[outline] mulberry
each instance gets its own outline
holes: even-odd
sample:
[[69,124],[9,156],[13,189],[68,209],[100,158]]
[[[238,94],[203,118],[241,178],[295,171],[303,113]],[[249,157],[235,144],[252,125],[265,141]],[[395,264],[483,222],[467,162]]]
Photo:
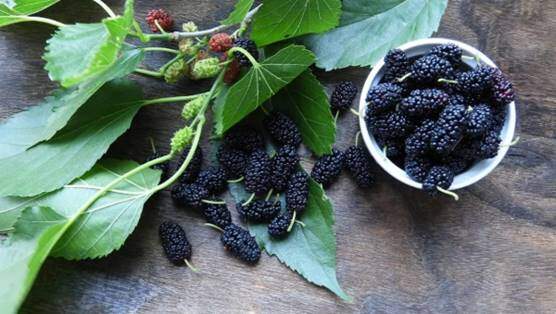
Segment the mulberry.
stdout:
[[450,96],[441,90],[437,89],[417,89],[410,93],[409,97],[403,99],[399,106],[400,110],[409,116],[414,117],[429,116],[441,110],[448,102]]
[[515,94],[512,83],[508,79],[501,71],[497,69],[493,72],[492,87],[492,98],[495,104],[499,106],[505,106],[509,104],[515,100]]
[[435,126],[435,121],[431,120],[424,120],[421,124],[405,141],[405,152],[407,156],[411,157],[424,155],[428,151],[429,147],[430,138],[431,132]]
[[482,159],[487,159],[495,157],[498,153],[500,144],[501,143],[501,139],[498,132],[490,130],[485,135],[476,145],[478,145],[477,154],[477,158]]
[[486,66],[481,65],[470,71],[460,73],[457,77],[457,87],[460,92],[471,97],[478,98],[491,88],[493,81],[494,68]]
[[300,214],[303,212],[307,204],[308,199],[309,189],[308,175],[304,171],[300,171],[292,175],[289,181],[285,196],[286,202],[286,206],[289,211],[296,211]]
[[423,157],[410,157],[405,160],[404,168],[407,175],[413,179],[418,182],[423,182],[425,179],[432,165],[430,161]]
[[268,227],[268,232],[271,237],[278,239],[285,237],[288,233],[288,229],[292,219],[293,219],[293,211],[287,210],[272,220]]
[[226,205],[227,204],[215,204],[203,203],[202,208],[202,213],[206,221],[211,224],[215,225],[221,228],[225,228],[227,226],[232,223],[231,214]]
[[286,115],[280,112],[275,112],[264,120],[265,125],[272,138],[280,145],[290,145],[296,147],[298,147],[302,140],[301,135],[294,121]]
[[165,10],[161,9],[154,9],[149,11],[146,17],[146,21],[152,32],[159,32],[159,28],[158,28],[157,24],[165,31],[171,31],[174,23],[172,18]]
[[432,48],[429,54],[431,55],[435,55],[448,61],[454,66],[456,66],[462,63],[463,52],[461,48],[454,44],[448,44],[436,46]]
[[329,186],[332,182],[336,180],[339,176],[343,167],[345,158],[343,152],[333,148],[332,154],[324,155],[319,158],[314,165],[311,173],[311,177],[317,182],[321,184],[325,187]]
[[239,61],[237,59],[233,59],[227,67],[225,72],[224,75],[223,80],[226,84],[230,85],[237,81],[238,77],[239,77],[241,68],[240,65]]
[[388,52],[384,59],[386,70],[383,76],[383,81],[388,82],[393,82],[402,77],[409,72],[409,68],[410,64],[409,60],[405,52],[399,49],[393,49]]
[[238,126],[227,132],[224,138],[224,144],[229,147],[235,149],[242,150],[247,152],[251,152],[255,150],[264,148],[264,139],[260,132],[252,128],[245,126]]
[[397,84],[389,83],[381,83],[370,89],[367,95],[366,100],[368,104],[368,112],[374,115],[385,112],[392,109],[401,101],[403,92],[403,88]]
[[245,190],[250,193],[260,194],[268,192],[270,188],[271,161],[267,153],[263,150],[256,150],[250,155],[245,172]]
[[428,195],[434,196],[438,194],[437,186],[446,190],[450,187],[453,181],[454,177],[454,173],[449,167],[445,166],[433,166],[430,170],[425,179],[423,183],[423,189],[430,194]]
[[[162,180],[163,180],[168,177],[170,169],[170,166],[168,162],[162,162],[164,163],[159,163],[150,167],[153,169],[162,171],[161,172],[161,176]],[[154,160],[164,156],[163,154],[156,152],[152,154],[147,158],[146,162]]]
[[469,136],[473,137],[477,137],[483,135],[491,126],[494,122],[492,108],[486,104],[480,104],[472,108],[472,112],[469,112],[466,120],[466,132]]
[[203,205],[202,200],[207,198],[210,193],[206,188],[201,185],[194,183],[188,184],[178,183],[172,188],[172,192],[171,194],[173,199],[182,205],[189,206],[196,208],[199,208]]
[[213,35],[210,39],[208,44],[210,49],[211,50],[215,52],[225,52],[229,50],[233,45],[233,40],[229,34],[225,33],[218,33]]
[[390,159],[401,157],[404,155],[404,142],[399,139],[384,139],[377,137],[375,138],[377,142],[377,143],[385,152],[386,157]]
[[211,193],[221,193],[226,189],[227,185],[226,179],[227,177],[226,171],[222,168],[216,167],[211,167],[211,168],[204,170],[200,172],[196,181],[197,184],[201,185],[207,189]]
[[171,221],[164,221],[159,227],[159,235],[163,249],[168,259],[173,263],[177,265],[180,265],[190,259],[192,254],[192,248],[186,236],[186,234],[182,227],[176,223]]
[[351,107],[354,100],[357,94],[358,90],[354,83],[349,81],[344,81],[337,86],[334,90],[331,96],[330,103],[332,110],[337,111],[343,111],[347,110]]
[[467,109],[464,103],[463,97],[456,95],[451,98],[450,103],[442,112],[431,134],[431,149],[439,155],[446,155],[450,153],[462,138],[464,130],[466,113]]
[[220,164],[225,171],[228,179],[236,179],[242,177],[244,174],[248,159],[247,153],[243,151],[235,149],[228,148],[224,145],[221,145],[217,153],[217,157]]
[[427,55],[422,57],[415,61],[411,68],[411,76],[412,80],[417,82],[426,84],[430,83],[434,83],[442,78],[447,79],[452,78],[454,74],[454,70],[451,64],[446,60],[435,55]]
[[271,183],[271,186],[275,191],[280,192],[284,191],[287,187],[288,181],[295,170],[299,161],[299,156],[297,155],[297,151],[295,147],[287,145],[280,147],[277,153],[272,159],[272,167],[270,179]]
[[[183,173],[180,178],[180,183],[191,183],[196,180],[198,175],[201,170],[203,157],[203,153],[201,147],[197,146],[196,150],[194,154],[187,167]],[[184,163],[191,149],[191,146],[187,146],[184,150],[179,160],[178,164],[178,168]]]
[[238,203],[236,206],[238,212],[242,220],[252,222],[258,223],[263,222],[269,222],[279,214],[281,209],[279,202],[275,203],[271,201],[261,200],[257,200],[245,205]]
[[360,147],[356,146],[350,146],[345,152],[345,164],[348,170],[354,178],[357,185],[362,188],[367,188],[371,186],[374,181],[370,171],[371,171],[371,167],[370,158],[366,150]]
[[221,236],[221,240],[226,250],[228,250],[234,255],[243,261],[252,264],[257,263],[261,255],[261,251],[254,237],[251,236],[248,231],[232,223],[225,227],[223,234]]
[[400,138],[404,136],[410,129],[411,123],[406,117],[406,116],[398,112],[390,112],[376,119],[371,127],[374,134],[381,138],[386,139]]
[[[252,55],[255,60],[258,60],[259,56],[258,48],[257,47],[254,41],[247,39],[241,38],[237,38],[234,42],[234,47],[239,47],[244,49]],[[234,54],[235,57],[239,62],[241,66],[250,66],[251,62],[249,60],[245,55],[240,52],[236,51]]]

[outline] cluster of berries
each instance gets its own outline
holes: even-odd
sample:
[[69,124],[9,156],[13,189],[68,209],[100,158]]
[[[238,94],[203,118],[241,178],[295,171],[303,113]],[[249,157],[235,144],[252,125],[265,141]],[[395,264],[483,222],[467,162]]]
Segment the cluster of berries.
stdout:
[[500,70],[480,64],[473,68],[463,62],[464,55],[460,47],[451,44],[434,47],[425,55],[411,60],[402,50],[392,50],[385,56],[385,70],[381,83],[375,86],[369,91],[366,99],[368,104],[365,118],[370,131],[378,142],[384,149],[386,156],[391,159],[416,181],[423,183],[423,187],[430,195],[436,195],[439,190],[444,192],[451,186],[454,176],[465,171],[475,162],[496,156],[501,142],[500,133],[505,120],[507,105],[513,101],[515,97],[511,82],[507,78]]

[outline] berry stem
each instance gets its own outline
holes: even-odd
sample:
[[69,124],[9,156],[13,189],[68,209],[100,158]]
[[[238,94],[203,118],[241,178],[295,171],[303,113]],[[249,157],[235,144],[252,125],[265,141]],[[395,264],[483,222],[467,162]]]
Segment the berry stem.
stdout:
[[192,270],[193,272],[197,273],[198,271],[198,269],[193,266],[187,259],[184,259],[184,262],[188,268]]
[[156,154],[157,151],[156,148],[154,141],[154,139],[153,138],[149,136],[148,138],[150,143],[151,147],[153,153]]
[[164,75],[159,71],[155,71],[144,69],[138,68],[133,71],[135,72],[139,74],[140,74],[157,78],[160,78]]
[[156,51],[172,53],[176,54],[180,54],[181,53],[179,50],[163,47],[146,47],[141,49],[145,52],[152,52]]
[[2,18],[11,19],[15,19],[19,21],[20,22],[38,22],[47,24],[55,26],[60,28],[65,26],[65,24],[52,19],[41,17],[35,16],[15,15],[13,16],[5,16]]
[[410,72],[401,77],[396,80],[400,83],[404,81],[408,78],[411,77],[412,73]]
[[204,203],[208,204],[221,205],[226,204],[226,202],[224,201],[217,201],[202,199],[201,202]]
[[92,0],[96,3],[112,18],[116,17],[116,15],[109,6],[105,4],[102,0]]
[[272,195],[273,191],[273,189],[270,189],[265,198],[265,201],[268,201]]
[[456,84],[458,84],[458,81],[456,80],[451,80],[442,78],[437,80],[439,81],[437,82],[441,83]]
[[277,193],[276,195],[273,203],[275,204],[279,201],[280,197],[280,193]]
[[238,183],[244,180],[244,179],[243,175],[242,177],[235,179],[231,180],[227,180],[228,183]]
[[157,19],[155,19],[154,22],[155,25],[162,35],[163,34],[167,34],[167,33],[160,25]]
[[341,111],[337,110],[335,115],[334,118],[334,122],[336,125],[337,121],[338,117],[339,117],[340,112]]
[[234,47],[227,51],[228,55],[228,56],[232,57],[234,52],[239,52],[246,56],[249,60],[253,66],[253,67],[257,68],[261,66],[257,60],[246,50],[244,48],[238,47]]
[[295,220],[295,223],[297,223],[303,227],[306,227],[306,224],[299,220]]
[[459,195],[451,191],[445,189],[441,187],[437,186],[437,190],[444,194],[448,195],[452,197],[457,201],[459,200]]
[[204,225],[212,228],[217,230],[221,232],[224,232],[224,230],[218,226],[215,225],[210,223],[204,223]]
[[288,226],[287,231],[288,233],[292,230],[294,223],[296,220],[297,213],[298,212],[294,211],[293,212],[292,218],[289,225]]
[[201,93],[199,94],[182,96],[168,97],[160,98],[149,100],[147,100],[143,101],[143,106],[148,105],[156,104],[169,103],[174,103],[192,100],[200,96],[202,96],[207,94],[209,93]]
[[240,205],[245,206],[251,203],[253,200],[255,196],[255,193],[252,193],[249,198],[249,199]]
[[263,112],[265,115],[266,116],[270,116],[270,114],[264,106],[265,105],[261,105],[260,107]]
[[353,108],[350,108],[350,112],[356,116],[359,117],[360,115],[358,111]]
[[358,131],[355,136],[355,145],[357,148],[359,141],[359,139],[361,135],[361,131]]
[[509,143],[507,144],[501,144],[500,147],[510,147],[515,145],[520,141],[520,137],[518,135],[516,138]]

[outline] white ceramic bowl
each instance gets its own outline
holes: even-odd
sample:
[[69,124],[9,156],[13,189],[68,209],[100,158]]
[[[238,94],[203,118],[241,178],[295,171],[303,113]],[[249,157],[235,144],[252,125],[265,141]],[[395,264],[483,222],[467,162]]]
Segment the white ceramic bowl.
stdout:
[[[359,106],[359,120],[362,137],[369,151],[378,164],[387,172],[396,179],[410,186],[420,189],[422,189],[422,184],[411,179],[405,172],[386,157],[370,132],[364,119],[366,110],[367,104],[365,99],[370,88],[378,84],[383,75],[384,60],[380,60],[372,69],[368,77],[362,90]],[[515,103],[508,104],[508,110],[505,123],[501,132],[502,144],[496,157],[478,162],[466,171],[456,176],[449,190],[457,190],[468,186],[478,181],[486,176],[499,164],[506,154],[514,137],[516,122],[516,116]],[[480,51],[464,43],[458,41],[440,38],[429,38],[410,42],[403,45],[398,48],[406,52],[409,58],[425,54],[433,47],[437,45],[452,43],[461,47],[465,56],[477,57],[483,63],[493,67],[497,67],[494,62]],[[464,58],[464,62],[473,67],[477,65],[476,60]]]

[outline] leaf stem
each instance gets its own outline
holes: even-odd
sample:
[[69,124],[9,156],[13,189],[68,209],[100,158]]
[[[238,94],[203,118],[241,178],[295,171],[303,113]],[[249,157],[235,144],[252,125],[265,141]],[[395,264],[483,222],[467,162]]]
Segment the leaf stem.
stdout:
[[252,193],[247,201],[246,201],[241,204],[242,206],[246,206],[252,202],[255,196],[255,193]]
[[112,9],[101,0],[92,0],[96,3],[112,18],[116,17],[116,14],[111,10]]
[[297,212],[295,211],[293,211],[292,219],[291,220],[289,226],[288,224],[287,232],[290,232],[292,230],[294,223],[296,220]]
[[160,98],[149,100],[144,100],[143,105],[161,104],[164,103],[173,103],[187,101],[194,99],[200,96],[202,96],[208,93],[207,91],[207,93],[203,93],[191,95],[182,96],[168,97]]
[[238,47],[234,47],[227,51],[228,55],[228,56],[232,56],[234,52],[239,52],[246,56],[249,60],[252,63],[253,67],[259,67],[261,66],[257,60],[246,50],[244,48]]
[[182,53],[178,50],[164,47],[146,47],[141,49],[146,52],[160,51],[161,52],[166,52],[171,53],[178,54]]
[[16,16],[8,16],[4,18],[7,18],[20,19],[25,22],[38,22],[47,24],[52,25],[58,27],[62,27],[66,25],[62,23],[52,19],[42,17],[34,16],[18,15],[14,15]]
[[138,68],[133,71],[135,72],[143,75],[150,76],[158,78],[160,78],[163,76],[162,72],[158,71],[154,71],[145,69]]

